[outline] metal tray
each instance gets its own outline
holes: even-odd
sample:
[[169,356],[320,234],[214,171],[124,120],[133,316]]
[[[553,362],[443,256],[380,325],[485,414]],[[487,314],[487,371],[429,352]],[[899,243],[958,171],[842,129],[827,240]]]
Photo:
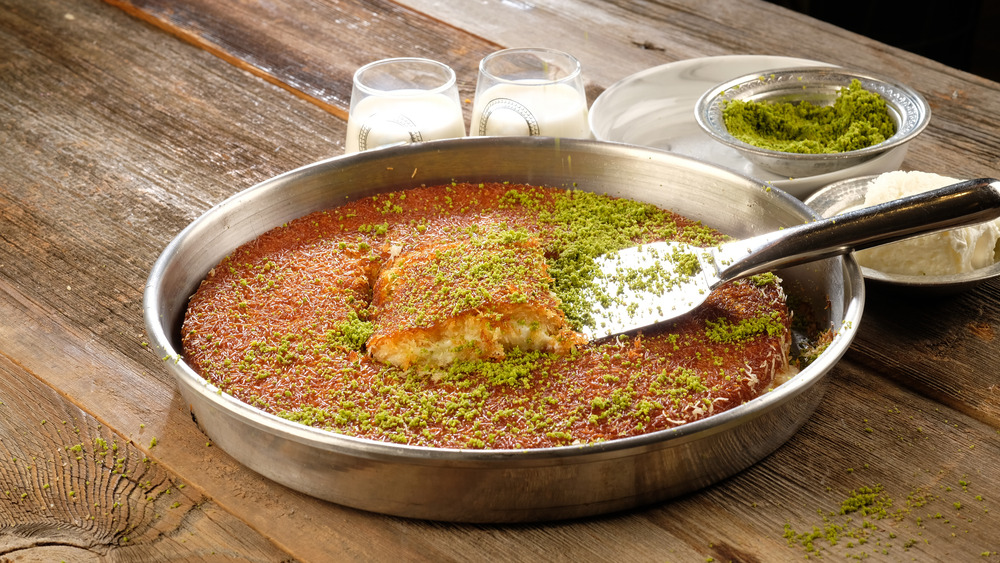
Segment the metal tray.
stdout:
[[152,344],[163,358],[195,420],[214,443],[246,466],[279,483],[307,494],[355,508],[406,517],[469,522],[515,522],[565,519],[617,511],[658,502],[711,485],[750,466],[784,443],[812,414],[825,392],[825,376],[848,348],[863,311],[864,289],[860,270],[853,258],[834,258],[780,271],[788,292],[812,307],[823,324],[837,331],[833,341],[816,361],[780,387],[736,408],[678,428],[598,444],[529,450],[466,450],[413,447],[344,436],[295,423],[267,414],[222,393],[195,373],[181,358],[180,327],[188,300],[208,271],[237,246],[294,218],[356,198],[388,190],[458,181],[508,181],[581,189],[647,201],[696,219],[738,238],[809,220],[816,216],[801,202],[781,191],[712,165],[658,150],[597,141],[538,138],[493,138],[483,137],[428,142],[369,151],[318,162],[262,182],[218,204],[183,230],[166,248],[153,267],[144,294],[144,320]]
[[[972,289],[984,282],[1000,277],[1000,260],[993,264],[967,273],[935,275],[910,275],[885,272],[861,266],[862,274],[866,281],[878,286],[885,286],[891,290],[918,293],[925,297],[930,296],[948,296]],[[842,180],[829,184],[805,200],[805,204],[822,217],[831,217],[852,209],[863,207],[869,186],[879,175],[868,175],[860,177]]]

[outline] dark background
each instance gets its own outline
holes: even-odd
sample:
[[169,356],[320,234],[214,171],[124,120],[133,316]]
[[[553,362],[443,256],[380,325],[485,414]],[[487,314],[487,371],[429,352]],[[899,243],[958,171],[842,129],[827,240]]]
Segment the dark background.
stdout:
[[1000,0],[941,0],[937,1],[879,0],[768,0],[773,3],[786,7],[883,42],[995,81],[1000,81]]

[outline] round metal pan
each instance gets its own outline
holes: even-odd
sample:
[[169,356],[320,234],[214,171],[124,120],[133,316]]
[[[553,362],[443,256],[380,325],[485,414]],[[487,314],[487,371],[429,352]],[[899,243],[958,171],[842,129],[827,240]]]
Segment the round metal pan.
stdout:
[[280,175],[237,194],[206,212],[175,237],[153,266],[144,294],[144,317],[149,336],[201,428],[220,447],[249,468],[281,484],[313,496],[360,509],[407,517],[468,522],[518,522],[562,519],[606,513],[662,501],[709,485],[749,467],[781,445],[808,419],[824,395],[826,374],[847,350],[862,313],[864,292],[861,271],[852,257],[838,257],[781,271],[788,293],[812,306],[822,324],[835,330],[836,337],[815,362],[777,389],[732,410],[674,429],[590,445],[527,450],[466,450],[413,447],[344,436],[283,420],[234,399],[199,377],[181,358],[180,327],[188,300],[210,269],[239,245],[292,219],[363,196],[389,190],[459,181],[508,181],[588,190],[650,202],[696,219],[738,238],[810,220],[816,216],[797,199],[755,181],[709,164],[657,150],[604,142],[525,137],[521,138],[467,138],[399,146],[329,159]]

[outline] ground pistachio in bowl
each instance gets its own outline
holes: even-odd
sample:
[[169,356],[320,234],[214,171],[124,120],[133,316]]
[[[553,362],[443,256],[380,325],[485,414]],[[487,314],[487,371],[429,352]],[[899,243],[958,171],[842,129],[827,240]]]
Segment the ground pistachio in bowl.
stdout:
[[758,147],[784,152],[809,154],[836,153],[865,148],[884,142],[896,132],[896,125],[889,113],[886,102],[877,94],[864,89],[859,80],[853,79],[848,87],[838,90],[833,105],[814,104],[805,99],[798,103],[731,99],[725,103],[722,116],[728,131],[739,140]]
[[736,150],[759,167],[774,173],[791,177],[805,177],[853,167],[903,145],[923,130],[929,120],[930,112],[925,100],[912,89],[872,75],[835,68],[817,67],[776,70],[736,78],[708,90],[695,105],[696,119],[705,132],[715,140]]

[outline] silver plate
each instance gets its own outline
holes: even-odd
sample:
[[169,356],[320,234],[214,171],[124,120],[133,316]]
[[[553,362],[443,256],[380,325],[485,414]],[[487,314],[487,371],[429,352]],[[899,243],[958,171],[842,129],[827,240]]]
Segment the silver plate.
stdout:
[[748,236],[815,217],[802,203],[780,190],[763,188],[758,182],[698,161],[660,151],[604,142],[525,137],[521,138],[473,138],[428,142],[364,152],[315,163],[260,183],[215,206],[183,230],[164,251],[152,269],[144,295],[144,319],[152,343],[163,357],[194,417],[215,444],[254,471],[300,492],[352,507],[401,516],[454,521],[507,522],[565,519],[616,511],[662,501],[710,485],[753,464],[782,444],[807,420],[823,396],[826,374],[848,348],[862,313],[864,292],[860,270],[852,258],[835,258],[782,271],[789,293],[814,305],[822,323],[838,331],[832,343],[813,364],[775,390],[734,409],[685,426],[592,445],[511,451],[420,448],[349,437],[294,423],[263,412],[222,393],[200,377],[181,359],[180,328],[187,301],[207,272],[236,247],[289,220],[363,196],[393,189],[458,181],[511,181],[587,190],[647,201],[697,219],[734,236]]

